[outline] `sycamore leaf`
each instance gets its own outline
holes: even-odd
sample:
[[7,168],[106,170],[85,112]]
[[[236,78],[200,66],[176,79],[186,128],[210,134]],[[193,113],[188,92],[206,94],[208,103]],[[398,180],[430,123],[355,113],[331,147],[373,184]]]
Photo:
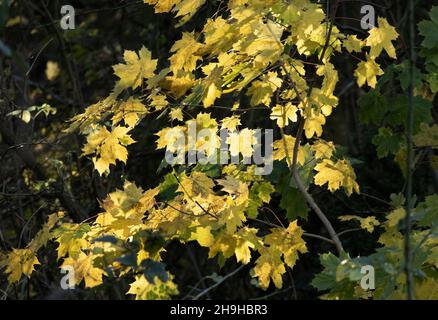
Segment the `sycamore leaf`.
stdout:
[[117,160],[126,163],[128,156],[127,146],[135,142],[127,133],[132,129],[118,126],[114,128],[111,132],[106,129],[106,127],[100,127],[88,135],[86,144],[83,149],[83,155],[96,154],[93,158],[93,162],[97,171],[102,175],[104,173],[108,171],[111,164],[115,165]]
[[6,267],[5,273],[8,274],[8,279],[9,283],[14,283],[18,282],[23,274],[28,277],[30,277],[34,270],[35,265],[39,264],[36,254],[39,249],[47,244],[47,243],[52,237],[51,230],[63,215],[63,212],[59,212],[49,216],[48,220],[37,234],[33,240],[29,243],[25,249],[14,249],[3,257],[0,262],[0,269]]
[[298,121],[297,120],[297,114],[298,108],[290,103],[287,103],[285,106],[277,105],[273,107],[271,112],[270,119],[275,120],[280,128],[283,128],[289,124],[289,121],[294,122]]
[[287,271],[281,259],[282,253],[280,250],[274,247],[264,247],[259,249],[260,257],[256,260],[255,264],[256,264],[253,270],[253,277],[257,277],[260,287],[264,290],[268,289],[271,279],[277,288],[281,288],[283,285],[282,275]]
[[136,277],[134,282],[130,284],[130,290],[126,293],[134,295],[136,300],[167,300],[171,298],[171,296],[178,294],[178,290],[176,284],[172,280],[172,278],[169,274],[169,280],[164,282],[156,276],[153,283],[149,282],[144,275],[141,275]]
[[120,78],[119,83],[123,88],[127,88],[131,87],[135,89],[141,86],[144,79],[148,79],[154,76],[154,73],[157,66],[157,60],[152,60],[150,51],[144,47],[142,47],[138,54],[133,51],[125,50],[124,55],[124,59],[127,64],[118,64],[113,67],[115,75]]
[[269,72],[262,76],[260,80],[256,80],[251,83],[251,87],[248,89],[247,94],[251,97],[250,104],[252,106],[256,106],[262,104],[269,106],[272,98],[273,93],[279,88],[280,88],[282,83],[282,79],[278,78],[276,72]]
[[22,275],[30,277],[34,270],[34,266],[39,264],[39,262],[34,251],[28,248],[24,249],[14,249],[8,253],[3,264],[6,266],[5,273],[8,274],[8,280],[10,284],[16,283],[20,280]]
[[317,159],[322,159],[327,158],[325,159],[330,159],[335,151],[335,147],[333,143],[334,142],[328,142],[321,139],[318,139],[311,147],[312,151],[314,151],[316,160]]
[[396,154],[400,149],[400,147],[403,141],[403,137],[398,134],[395,134],[390,128],[382,127],[378,129],[378,135],[374,136],[372,140],[373,144],[377,147],[377,154],[379,158],[383,158],[389,154]]
[[348,35],[346,39],[343,41],[343,45],[349,53],[356,52],[361,52],[364,43],[362,40],[358,39],[356,35]]
[[174,108],[170,113],[170,118],[173,120],[177,120],[182,121],[184,120],[183,113],[181,108]]
[[222,119],[222,124],[221,128],[224,129],[226,129],[231,132],[236,131],[238,126],[241,125],[241,121],[239,117],[235,115],[233,115],[233,116]]
[[322,134],[323,130],[323,126],[326,122],[326,120],[325,116],[321,113],[317,113],[312,110],[309,115],[306,116],[306,120],[304,128],[306,138],[310,139],[315,135],[319,138]]
[[359,186],[356,181],[356,176],[354,171],[350,164],[344,159],[342,160],[338,160],[336,163],[329,159],[325,159],[316,165],[315,170],[319,172],[315,175],[314,180],[316,185],[322,186],[327,183],[328,185],[328,189],[333,192],[343,187],[347,195],[351,195],[353,191],[359,194]]
[[250,129],[246,128],[238,132],[231,132],[228,137],[226,141],[230,146],[229,148],[231,156],[235,157],[240,155],[241,153],[243,157],[248,157],[248,158],[252,156],[254,151],[253,146],[256,144],[257,140],[254,135],[254,131]]
[[64,260],[64,262],[61,268],[69,267],[73,268],[74,272],[74,284],[77,285],[83,280],[85,280],[85,288],[91,288],[100,285],[102,282],[102,277],[104,273],[102,269],[95,267],[93,263],[96,256],[89,254],[88,255],[82,252],[80,252],[78,256],[75,258],[70,257]]
[[433,6],[429,14],[431,19],[432,20],[424,20],[419,23],[418,26],[420,33],[424,38],[422,45],[427,48],[430,49],[436,48],[438,45],[438,6]]
[[90,229],[89,225],[83,224],[76,224],[64,223],[54,230],[53,234],[56,240],[55,240],[59,245],[57,249],[58,255],[58,260],[63,257],[67,255],[74,258],[78,257],[81,252],[81,250],[88,247],[89,243],[86,239],[86,234]]
[[251,249],[255,249],[261,246],[262,244],[261,240],[257,236],[258,229],[245,227],[241,228],[235,236],[236,240],[235,247],[235,254],[237,262],[241,262],[244,264],[248,264],[251,260]]
[[211,226],[208,226],[204,227],[201,226],[197,227],[195,232],[192,232],[190,240],[193,240],[198,242],[200,246],[206,247],[210,247],[214,242],[214,238],[211,232]]
[[378,26],[370,30],[368,38],[365,40],[367,46],[371,47],[370,55],[373,59],[377,58],[380,54],[382,50],[386,51],[390,57],[396,59],[396,52],[394,47],[391,41],[396,40],[399,36],[397,32],[394,27],[390,25],[386,19],[379,17],[378,20]]
[[373,57],[367,56],[367,61],[363,61],[359,63],[357,68],[354,73],[354,74],[357,79],[357,83],[360,88],[367,82],[370,87],[375,88],[377,83],[377,76],[383,75],[384,73],[380,67],[375,61]]
[[183,32],[182,39],[175,42],[170,51],[175,53],[170,57],[171,69],[176,76],[179,70],[192,71],[196,68],[196,63],[203,58],[195,53],[203,46],[198,42],[196,41],[194,33]]
[[304,231],[298,225],[296,220],[289,224],[288,229],[282,228],[278,228],[270,229],[271,233],[265,237],[265,244],[277,249],[281,250],[285,263],[291,268],[293,268],[295,264],[298,257],[298,253],[306,253],[307,251],[306,243],[302,238]]
[[147,108],[145,106],[139,99],[135,99],[131,97],[126,101],[122,102],[116,107],[118,108],[114,111],[114,115],[112,119],[113,125],[117,125],[123,120],[126,125],[130,128],[135,127],[138,123],[148,112]]
[[[284,139],[278,140],[273,143],[274,152],[273,153],[273,160],[281,160],[289,158],[288,162],[293,160],[293,152],[295,144],[296,139],[289,135],[284,135]],[[297,163],[304,166],[305,160],[305,152],[301,146],[299,146],[298,151],[297,159]]]
[[154,5],[155,11],[157,13],[170,12],[172,9],[172,12],[176,12],[176,17],[182,17],[179,25],[183,24],[190,20],[191,18],[207,0],[144,0],[144,3]]
[[430,147],[434,149],[438,149],[438,125],[434,124],[430,126],[425,123],[421,123],[420,126],[420,132],[417,133],[413,138],[414,142],[417,147]]

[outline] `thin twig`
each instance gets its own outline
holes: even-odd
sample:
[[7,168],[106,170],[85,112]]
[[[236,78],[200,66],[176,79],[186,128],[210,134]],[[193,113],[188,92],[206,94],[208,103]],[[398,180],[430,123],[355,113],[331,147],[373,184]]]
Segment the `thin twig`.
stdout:
[[237,268],[237,269],[225,276],[219,281],[213,285],[207,288],[194,297],[193,300],[197,300],[212,290],[217,287],[225,281],[236,274],[246,266],[244,264]]

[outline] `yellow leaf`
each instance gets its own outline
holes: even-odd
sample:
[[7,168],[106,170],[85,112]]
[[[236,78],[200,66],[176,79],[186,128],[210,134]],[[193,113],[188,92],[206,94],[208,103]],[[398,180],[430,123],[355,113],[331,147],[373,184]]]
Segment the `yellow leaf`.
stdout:
[[343,45],[349,53],[356,52],[361,52],[364,43],[362,40],[358,39],[356,35],[348,35],[346,39],[343,41]]
[[287,103],[285,106],[277,105],[273,107],[271,112],[270,119],[275,120],[277,121],[277,125],[281,128],[283,128],[289,124],[289,121],[294,122],[298,121],[297,120],[297,114],[298,108],[290,103]]
[[[284,135],[284,140],[282,139],[275,141],[273,145],[274,150],[273,155],[273,160],[282,160],[289,157],[289,161],[293,161],[293,155],[295,143],[296,139],[289,135]],[[299,146],[298,151],[297,159],[297,163],[304,166],[305,160],[305,153],[301,146]]]
[[321,140],[316,141],[311,147],[311,148],[315,153],[315,158],[318,159],[325,159],[323,158],[329,159],[331,158],[335,150],[335,146],[334,146],[333,142],[329,142],[319,139]]
[[88,229],[85,225],[65,223],[58,227],[55,231],[55,235],[56,241],[59,245],[57,249],[58,255],[58,259],[62,258],[68,254],[70,257],[74,258],[78,257],[81,252],[81,250],[88,247],[89,243],[86,239],[86,232]]
[[206,247],[210,247],[214,242],[214,238],[211,232],[211,226],[204,227],[200,226],[196,228],[196,231],[191,233],[191,237],[190,240],[194,240],[198,242],[200,246]]
[[323,130],[323,126],[326,122],[326,120],[325,116],[321,113],[317,113],[312,110],[311,110],[310,114],[306,115],[306,121],[304,127],[305,135],[307,139],[311,139],[315,134],[319,138],[322,134]]
[[95,267],[93,264],[95,256],[91,254],[87,255],[81,251],[80,254],[74,259],[71,257],[65,259],[63,264],[60,268],[67,267],[72,267],[74,271],[74,284],[77,285],[83,280],[85,280],[85,288],[91,288],[101,284],[102,282],[102,277],[104,273],[102,269]]
[[248,89],[247,94],[251,96],[250,105],[255,106],[262,104],[269,106],[273,94],[277,89],[281,87],[282,80],[276,76],[278,75],[274,72],[268,72],[267,74],[262,76],[260,80],[256,80],[251,83],[251,87]]
[[145,106],[139,99],[135,99],[131,97],[125,102],[121,102],[114,111],[114,115],[112,119],[113,125],[117,125],[123,120],[126,125],[130,128],[135,127],[138,123],[148,112],[147,108]]
[[172,280],[169,274],[170,279],[165,282],[161,281],[158,277],[155,277],[153,284],[149,282],[144,275],[141,275],[136,277],[134,282],[130,284],[130,290],[126,293],[134,295],[136,300],[170,300],[171,296],[179,294],[176,284]]
[[127,88],[131,87],[135,89],[141,86],[143,82],[143,79],[148,79],[154,76],[154,73],[157,66],[157,60],[152,60],[150,51],[144,47],[142,47],[138,54],[133,51],[125,50],[124,55],[124,59],[127,64],[118,64],[113,67],[115,75],[119,77],[120,79],[119,83],[123,88]]
[[261,240],[256,236],[258,230],[254,228],[243,227],[245,228],[241,228],[235,236],[236,240],[235,247],[235,253],[237,262],[241,262],[244,264],[248,264],[251,259],[251,249],[259,248],[262,244]]
[[350,164],[345,160],[338,160],[336,163],[329,159],[325,159],[316,165],[315,169],[318,173],[315,175],[314,180],[316,185],[322,186],[327,183],[328,185],[328,189],[333,192],[343,187],[347,195],[351,195],[353,191],[359,194],[359,186],[356,181],[356,176],[354,171]]
[[181,108],[175,108],[171,110],[170,114],[170,118],[173,120],[177,120],[182,121],[184,120],[183,113]]
[[283,285],[282,275],[287,271],[281,259],[282,253],[280,250],[274,247],[265,247],[259,250],[260,256],[255,263],[256,265],[253,270],[253,277],[257,277],[259,282],[260,287],[264,290],[268,289],[271,279],[277,288],[281,288]]
[[380,66],[375,62],[374,58],[367,56],[367,61],[363,61],[359,63],[357,68],[354,73],[354,74],[357,79],[358,86],[361,87],[367,82],[370,87],[375,88],[377,81],[377,76],[383,75],[384,73]]
[[265,237],[265,244],[269,246],[280,250],[284,258],[284,262],[291,268],[293,268],[295,264],[298,257],[298,253],[306,253],[307,251],[306,243],[302,238],[304,231],[298,225],[296,220],[289,224],[288,229],[282,228],[278,228],[270,229],[271,233]]
[[345,221],[356,220],[360,222],[360,227],[365,230],[371,233],[373,232],[375,227],[380,225],[380,222],[373,216],[371,216],[364,218],[358,216],[352,215],[346,215],[344,216],[340,216],[339,219],[341,221]]
[[230,145],[229,149],[231,156],[235,157],[240,154],[244,157],[252,157],[254,151],[253,146],[257,143],[257,139],[254,135],[254,131],[245,127],[244,129],[239,132],[231,132],[227,138],[226,143]]
[[36,253],[40,248],[46,245],[48,241],[52,238],[52,234],[50,232],[59,220],[59,218],[63,217],[64,213],[63,212],[59,212],[51,215],[49,215],[48,220],[37,234],[34,239],[30,242],[28,246],[32,251]]
[[180,179],[180,183],[177,192],[182,192],[188,201],[192,201],[191,197],[192,198],[198,195],[202,197],[208,197],[208,195],[213,193],[214,182],[204,173],[195,171],[189,176],[184,176]]
[[222,119],[222,129],[226,129],[229,131],[236,131],[237,127],[237,126],[241,125],[241,122],[239,117],[235,115],[233,115],[233,116]]
[[6,266],[5,273],[8,274],[8,280],[10,284],[18,282],[23,274],[28,277],[30,277],[34,270],[35,265],[40,264],[35,254],[35,252],[28,248],[25,249],[14,249],[8,253],[4,262],[2,263]]
[[175,53],[169,59],[171,64],[170,68],[176,76],[179,70],[182,70],[192,72],[196,67],[196,63],[203,58],[195,53],[203,46],[196,41],[193,31],[192,33],[184,32],[181,39],[175,42],[170,51]]
[[378,26],[370,30],[368,38],[366,40],[366,45],[371,47],[370,56],[374,59],[378,57],[383,49],[387,52],[390,57],[396,59],[396,52],[394,47],[391,41],[396,40],[399,36],[397,32],[393,26],[389,25],[388,21],[384,18],[378,17]]
[[115,165],[117,160],[126,163],[128,156],[127,146],[135,142],[128,134],[131,128],[121,127],[116,127],[110,132],[104,127],[100,127],[88,135],[87,142],[83,149],[83,155],[95,154],[93,161],[96,169],[101,175],[109,170],[111,164]]

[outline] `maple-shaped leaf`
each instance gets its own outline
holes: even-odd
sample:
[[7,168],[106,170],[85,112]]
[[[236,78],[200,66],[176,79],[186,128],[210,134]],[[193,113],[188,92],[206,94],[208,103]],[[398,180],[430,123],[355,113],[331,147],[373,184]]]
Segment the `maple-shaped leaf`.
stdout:
[[325,159],[316,165],[315,169],[318,173],[315,175],[314,180],[316,185],[322,186],[327,183],[328,185],[328,189],[333,192],[343,187],[348,195],[351,195],[353,191],[359,194],[359,186],[356,181],[356,176],[354,171],[350,164],[344,159],[334,162],[329,159]]
[[231,156],[235,157],[240,155],[241,153],[244,158],[248,158],[252,157],[254,150],[253,146],[257,143],[257,139],[254,134],[254,130],[249,129],[245,128],[238,132],[231,132],[225,142],[231,146],[229,148]]
[[278,228],[270,229],[271,233],[266,236],[264,241],[265,245],[269,245],[271,247],[279,249],[283,255],[284,261],[290,268],[293,268],[298,257],[298,253],[306,253],[307,251],[306,243],[302,238],[304,231],[298,225],[296,220],[289,224],[288,228]]
[[120,77],[119,83],[123,88],[127,88],[131,87],[135,89],[141,86],[143,82],[143,79],[148,79],[154,76],[154,73],[157,66],[157,60],[152,60],[150,51],[144,47],[142,47],[138,54],[135,51],[125,50],[124,55],[124,59],[127,64],[118,64],[112,67],[116,76]]
[[370,56],[375,59],[379,56],[382,50],[386,51],[390,57],[396,59],[396,52],[392,42],[397,39],[399,35],[394,27],[390,25],[386,19],[379,17],[378,20],[378,27],[373,28],[369,31],[369,35],[365,41],[367,46],[371,47]]
[[236,241],[235,246],[235,254],[237,262],[241,262],[244,264],[248,264],[251,260],[251,249],[255,249],[262,246],[262,241],[257,236],[258,229],[253,228],[243,227],[238,232],[235,236]]
[[330,159],[335,151],[335,147],[333,143],[334,142],[328,142],[321,139],[319,139],[312,145],[311,146],[312,151],[314,151],[316,160],[317,159],[323,159],[325,158]]
[[226,129],[231,132],[236,131],[238,126],[241,125],[241,121],[239,117],[235,115],[234,115],[230,117],[226,117],[221,121],[222,125],[221,128],[224,129]]
[[280,128],[283,128],[289,124],[289,121],[293,122],[297,122],[297,114],[298,108],[290,103],[287,103],[285,106],[277,105],[273,107],[271,112],[270,119],[275,120]]
[[322,134],[323,130],[323,126],[326,122],[326,117],[320,112],[321,113],[316,112],[312,109],[309,110],[311,111],[306,114],[306,121],[304,127],[305,135],[307,139],[311,139],[315,134],[319,138]]
[[109,170],[111,164],[115,165],[117,160],[126,163],[128,156],[127,146],[135,142],[128,133],[132,128],[121,127],[119,126],[114,128],[111,132],[106,129],[106,127],[101,127],[90,133],[87,139],[87,143],[83,149],[83,155],[95,154],[93,161],[96,169],[101,175]]
[[256,264],[253,270],[253,277],[257,277],[260,287],[265,290],[269,287],[271,279],[277,288],[282,288],[283,284],[282,276],[287,271],[282,260],[281,261],[282,252],[278,249],[274,247],[264,247],[259,249],[260,257],[256,260],[255,264]]
[[141,101],[141,100],[130,97],[127,101],[124,101],[118,104],[114,111],[114,116],[112,117],[112,121],[113,125],[117,125],[123,120],[126,125],[130,128],[135,127],[138,123],[148,112],[148,110],[145,105]]
[[394,133],[390,128],[382,127],[378,129],[378,134],[373,137],[372,142],[377,148],[377,152],[378,158],[382,158],[388,156],[388,154],[396,154],[400,150],[400,146],[403,142],[403,137],[399,134]]
[[87,233],[90,229],[90,226],[86,224],[79,224],[63,223],[57,228],[53,231],[53,235],[56,240],[55,240],[59,245],[57,249],[59,259],[67,255],[74,258],[78,257],[82,249],[86,248],[90,245],[87,239],[86,240]]
[[102,282],[102,278],[104,271],[100,268],[94,266],[94,260],[97,257],[90,253],[88,255],[81,251],[78,256],[75,258],[70,257],[64,260],[64,262],[61,268],[73,268],[74,272],[74,285],[78,285],[82,280],[85,280],[85,288],[91,288],[100,285]]
[[367,60],[359,63],[357,68],[354,73],[354,74],[357,79],[357,83],[360,88],[367,82],[370,87],[375,88],[377,83],[377,76],[383,75],[384,73],[373,57],[367,55]]
[[343,45],[349,53],[356,52],[361,52],[364,43],[362,40],[358,39],[356,35],[348,35],[346,39],[343,41]]
[[[282,160],[286,158],[287,160],[292,162],[295,143],[296,141],[295,137],[288,135],[284,135],[283,139],[278,140],[274,141],[273,146],[274,151],[273,154],[273,160]],[[298,151],[297,159],[297,163],[304,166],[305,158],[305,153],[301,146],[299,146]],[[292,163],[287,163],[290,165]]]
[[172,121],[173,120],[183,121],[184,119],[183,113],[181,108],[176,108],[172,109],[169,115]]
[[2,263],[2,265],[6,267],[5,272],[8,276],[8,280],[10,284],[16,283],[20,280],[22,275],[30,277],[34,270],[34,266],[39,264],[39,262],[34,251],[28,248],[24,249],[14,249],[7,254]]
[[183,32],[182,39],[176,41],[172,47],[170,51],[175,53],[169,59],[171,64],[170,68],[176,76],[179,70],[189,71],[189,72],[193,71],[196,67],[196,62],[202,59],[202,56],[195,54],[202,48],[202,44],[196,41],[194,33]]
[[60,212],[50,215],[49,214],[48,220],[42,227],[31,242],[28,244],[28,248],[32,250],[32,251],[36,253],[40,248],[46,245],[48,241],[52,239],[53,235],[51,232],[52,230],[59,220],[61,218],[64,216],[64,212]]
[[205,226],[207,227],[199,226],[197,227],[196,227],[195,231],[191,233],[191,236],[189,240],[197,241],[201,246],[206,247],[210,247],[214,242],[214,238],[211,232],[211,226]]
[[256,80],[251,83],[251,87],[247,90],[247,95],[251,96],[250,105],[255,106],[262,104],[269,106],[273,94],[277,89],[281,87],[282,81],[275,72],[269,72],[262,76],[260,80]]
[[425,20],[421,21],[418,25],[419,30],[421,35],[425,37],[422,43],[423,46],[429,49],[437,48],[438,44],[438,6],[433,6],[429,13],[431,20]]
[[22,275],[30,277],[34,270],[35,265],[40,264],[36,256],[39,249],[47,244],[47,243],[53,236],[51,232],[52,229],[63,215],[63,212],[59,212],[49,216],[48,220],[30,243],[23,249],[14,249],[4,256],[0,263],[0,269],[6,267],[5,273],[8,274],[8,279],[9,283],[15,283],[19,281]]
[[418,147],[430,147],[434,149],[438,149],[438,125],[434,124],[430,126],[425,123],[421,123],[420,126],[420,130],[413,138],[414,143]]
[[172,280],[174,279],[169,274],[169,278],[167,281],[163,281],[156,276],[153,282],[149,282],[147,278],[143,274],[136,277],[134,282],[130,284],[130,290],[126,293],[134,295],[136,300],[169,300],[173,296],[179,294],[176,284]]
[[193,201],[192,198],[196,196],[207,197],[208,195],[213,193],[214,182],[204,173],[195,171],[189,176],[184,175],[180,181],[177,191],[183,193],[185,197],[186,197],[188,201]]

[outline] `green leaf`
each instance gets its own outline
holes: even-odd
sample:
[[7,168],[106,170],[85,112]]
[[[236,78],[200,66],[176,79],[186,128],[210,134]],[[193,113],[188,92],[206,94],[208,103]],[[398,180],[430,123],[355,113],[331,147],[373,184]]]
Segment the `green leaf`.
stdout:
[[256,218],[258,214],[258,208],[264,203],[269,203],[271,199],[271,195],[275,190],[273,186],[272,186],[270,182],[265,181],[263,182],[254,182],[254,183],[250,190],[249,199],[250,199],[247,211],[249,217]]
[[302,194],[297,188],[290,186],[290,175],[285,175],[282,180],[278,186],[277,190],[281,195],[281,200],[279,205],[282,209],[286,210],[286,215],[289,221],[293,221],[300,217],[306,220],[309,210],[307,203]]
[[360,120],[365,124],[371,124],[380,125],[385,115],[389,109],[389,105],[386,98],[377,90],[373,90],[363,95],[358,99],[358,103],[360,107]]
[[178,189],[178,182],[173,173],[168,173],[170,174],[165,175],[164,180],[158,187],[160,191],[159,195],[158,195],[161,200],[164,201],[169,201],[174,198],[176,194],[176,190]]
[[142,261],[140,265],[146,278],[150,283],[154,283],[155,282],[155,278],[158,277],[161,281],[165,282],[169,280],[169,275],[165,268],[165,264],[160,262],[155,261],[151,259],[146,259]]
[[418,26],[421,35],[425,37],[422,43],[423,46],[430,49],[438,46],[438,6],[433,6],[429,14],[431,19],[431,21],[427,20],[424,20],[419,23]]
[[424,227],[427,226],[432,226],[432,225],[437,223],[438,219],[438,195],[434,195],[426,197],[425,201],[420,204],[419,205],[416,210],[420,209],[421,211],[422,209],[422,217],[420,221],[420,226]]
[[399,151],[402,140],[402,136],[394,133],[392,131],[390,128],[383,127],[379,128],[378,135],[374,136],[372,140],[373,144],[377,147],[377,154],[379,158],[385,157],[391,154],[391,155],[395,154]]

